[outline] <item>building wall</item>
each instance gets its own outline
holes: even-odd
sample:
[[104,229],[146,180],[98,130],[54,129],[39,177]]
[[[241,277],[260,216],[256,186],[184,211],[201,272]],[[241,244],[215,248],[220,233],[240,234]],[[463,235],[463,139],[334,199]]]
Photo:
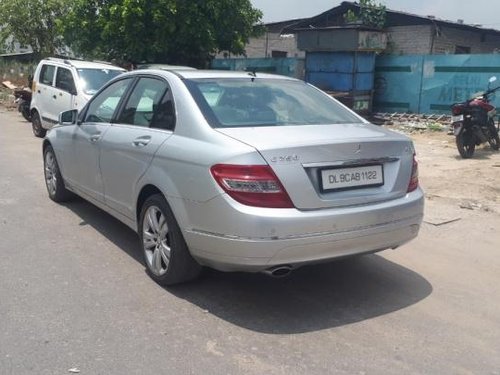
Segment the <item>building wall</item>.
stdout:
[[286,35],[281,35],[278,33],[267,33],[258,38],[251,38],[249,43],[246,47],[246,56],[249,58],[257,58],[272,57],[272,51],[281,51],[286,53],[286,56],[279,56],[282,57],[294,58],[296,57],[301,58],[305,57],[305,52],[301,51],[297,48],[297,43],[296,36],[292,34]]
[[[500,52],[500,36],[484,34],[480,31],[474,32],[447,27],[440,27],[436,33],[434,25],[410,25],[408,26],[397,26],[387,28],[388,38],[388,48],[385,54],[402,55],[429,54],[455,54],[456,46],[470,47],[470,54],[496,53]],[[255,58],[272,57],[272,51],[285,51],[287,55],[278,57],[305,57],[305,52],[298,49],[296,36],[292,35],[281,36],[277,33],[268,33],[259,38],[251,38],[249,43],[246,47],[246,54],[248,58]],[[220,54],[216,57],[223,58],[224,54]]]
[[391,27],[387,29],[388,35],[388,49],[386,53],[398,55],[417,54],[426,54],[430,53],[431,45],[432,25],[413,25],[411,26],[401,26]]
[[487,35],[480,32],[471,32],[464,30],[460,30],[452,28],[440,27],[435,38],[434,43],[433,53],[438,54],[454,54],[457,46],[470,47],[470,54],[478,54],[498,52],[500,51],[500,36]]
[[[375,71],[375,82],[374,107],[381,112],[398,112],[450,114],[450,108],[453,103],[462,102],[474,96],[477,92],[485,90],[488,86],[489,78],[494,75],[500,77],[500,54],[473,54],[469,55],[438,54],[434,55],[405,55],[401,56],[387,55],[377,57]],[[500,107],[500,95],[492,98],[496,108]]]
[[403,55],[426,54],[455,54],[457,46],[470,48],[470,54],[476,54],[495,53],[500,52],[500,36],[488,35],[479,31],[474,32],[447,27],[439,27],[434,36],[434,25],[415,25],[413,26],[403,26],[391,27],[387,29],[389,44],[386,54]]
[[304,59],[298,58],[222,58],[212,60],[212,68],[220,70],[229,70],[263,72],[277,74],[293,77],[300,79],[304,79],[305,69],[305,63]]
[[21,53],[32,52],[32,50],[30,46],[25,46],[21,45],[17,42],[12,43],[12,37],[8,37],[6,41],[5,46],[3,46],[3,51],[4,49],[6,53]]

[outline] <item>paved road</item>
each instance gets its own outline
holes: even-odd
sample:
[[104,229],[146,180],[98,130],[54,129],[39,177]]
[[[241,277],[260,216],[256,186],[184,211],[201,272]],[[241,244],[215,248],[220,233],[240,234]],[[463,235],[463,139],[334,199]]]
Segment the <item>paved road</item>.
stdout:
[[272,279],[262,275],[209,272],[198,282],[173,288],[160,288],[145,275],[136,235],[132,231],[108,215],[82,200],[59,206],[48,199],[42,177],[41,141],[33,137],[29,126],[18,114],[0,109],[0,374],[67,374],[76,367],[83,374],[440,374],[500,374],[500,299],[499,214],[490,213],[485,224],[478,225],[474,212],[459,222],[440,227],[425,225],[418,239],[398,250],[299,270],[287,279]]

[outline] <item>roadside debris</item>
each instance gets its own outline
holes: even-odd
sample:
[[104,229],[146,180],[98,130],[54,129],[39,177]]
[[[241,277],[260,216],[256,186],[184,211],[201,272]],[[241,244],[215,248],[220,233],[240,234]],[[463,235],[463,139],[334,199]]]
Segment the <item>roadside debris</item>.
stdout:
[[447,219],[425,219],[424,222],[431,225],[436,226],[440,226],[452,223],[461,220],[460,216],[459,218]]
[[4,86],[8,88],[9,89],[14,90],[19,87],[17,87],[17,86],[13,84],[9,81],[3,81],[2,84]]
[[483,205],[479,203],[470,201],[467,201],[460,203],[459,207],[463,209],[472,210],[481,210],[483,207]]
[[410,133],[432,131],[447,131],[449,128],[450,120],[450,116],[446,115],[425,115],[402,113],[375,113],[370,120],[374,123],[390,128],[392,130],[401,131],[405,133]]

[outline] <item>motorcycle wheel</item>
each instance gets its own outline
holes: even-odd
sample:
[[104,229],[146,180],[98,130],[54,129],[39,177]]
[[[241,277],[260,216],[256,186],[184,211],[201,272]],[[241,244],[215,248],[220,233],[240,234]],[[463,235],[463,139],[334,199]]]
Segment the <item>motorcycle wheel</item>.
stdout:
[[490,124],[489,131],[490,132],[489,136],[488,141],[492,149],[497,150],[499,150],[500,146],[500,139],[498,131],[495,126],[494,124]]
[[461,132],[456,138],[456,145],[459,152],[462,158],[470,158],[473,156],[475,149],[475,144],[472,134],[471,136],[466,132]]
[[31,122],[32,120],[32,118],[30,112],[29,103],[25,102],[24,102],[19,105],[19,110],[26,121]]

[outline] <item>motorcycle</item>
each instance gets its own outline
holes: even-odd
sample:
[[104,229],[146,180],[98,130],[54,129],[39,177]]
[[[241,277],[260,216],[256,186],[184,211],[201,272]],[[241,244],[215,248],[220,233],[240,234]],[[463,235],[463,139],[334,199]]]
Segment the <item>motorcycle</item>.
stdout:
[[27,87],[19,88],[14,90],[15,103],[17,104],[18,110],[27,121],[31,122],[31,118],[30,105],[32,97],[32,93],[31,89]]
[[488,142],[493,150],[498,150],[500,146],[499,131],[499,124],[495,125],[496,107],[490,103],[491,95],[500,89],[500,86],[493,89],[490,88],[491,84],[498,79],[495,77],[491,77],[489,83],[487,91],[478,95],[475,97],[464,102],[453,104],[451,108],[452,114],[452,123],[453,133],[456,138],[456,146],[462,158],[472,158],[476,146]]

